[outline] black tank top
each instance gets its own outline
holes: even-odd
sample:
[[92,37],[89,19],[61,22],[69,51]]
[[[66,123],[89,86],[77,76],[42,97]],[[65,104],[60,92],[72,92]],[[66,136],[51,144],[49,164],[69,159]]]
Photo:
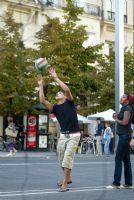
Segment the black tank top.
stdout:
[[133,111],[130,105],[126,105],[122,107],[118,115],[118,119],[121,120],[123,120],[124,116],[124,112],[127,111],[129,111],[131,115],[129,121],[127,125],[123,125],[117,122],[117,134],[119,135],[123,135],[130,134],[132,132],[131,125],[132,121]]

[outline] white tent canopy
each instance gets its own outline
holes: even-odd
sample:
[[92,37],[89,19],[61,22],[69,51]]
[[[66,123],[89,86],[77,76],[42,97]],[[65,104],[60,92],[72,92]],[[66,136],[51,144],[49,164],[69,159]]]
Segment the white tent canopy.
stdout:
[[80,121],[84,124],[88,124],[92,123],[92,120],[90,120],[83,116],[79,114],[77,114],[78,120],[79,121]]
[[[92,123],[92,120],[90,120],[83,116],[79,114],[77,114],[78,120],[79,122],[84,124],[88,124]],[[50,118],[54,121],[52,122],[57,122],[57,121],[56,117],[52,117],[54,118]]]
[[103,118],[105,122],[106,121],[114,121],[113,116],[112,118],[113,114],[114,112],[115,114],[115,111],[111,109],[98,113],[90,115],[87,116],[88,119],[92,119]]

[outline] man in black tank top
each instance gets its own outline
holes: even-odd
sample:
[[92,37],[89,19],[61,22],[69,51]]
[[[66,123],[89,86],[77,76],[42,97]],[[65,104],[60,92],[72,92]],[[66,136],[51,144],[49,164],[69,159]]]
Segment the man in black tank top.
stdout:
[[68,184],[72,183],[71,175],[71,171],[73,167],[74,156],[76,152],[79,143],[80,137],[80,132],[79,127],[76,110],[71,92],[67,85],[61,81],[58,77],[56,72],[54,68],[50,68],[49,73],[56,83],[57,82],[63,91],[58,92],[56,95],[57,104],[53,105],[45,98],[43,89],[44,81],[43,77],[42,76],[38,76],[37,81],[38,81],[39,89],[39,96],[40,102],[44,104],[47,108],[49,111],[54,113],[60,125],[61,130],[60,137],[58,143],[57,150],[59,158],[60,163],[63,170],[64,176],[64,178],[62,182],[58,183],[59,188],[59,192],[65,192],[69,190],[67,188]]

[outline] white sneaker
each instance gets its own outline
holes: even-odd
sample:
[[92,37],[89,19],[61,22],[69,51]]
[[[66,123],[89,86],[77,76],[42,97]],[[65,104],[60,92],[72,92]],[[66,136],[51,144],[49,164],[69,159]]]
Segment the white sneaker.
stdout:
[[14,155],[11,153],[10,153],[6,155],[7,157],[12,156]]
[[124,185],[126,184],[122,185],[119,187],[122,189],[133,189],[133,186],[131,185]]
[[111,184],[113,185],[106,186],[106,189],[120,189],[120,186],[115,185]]
[[14,150],[13,152],[14,156],[17,152],[17,150]]

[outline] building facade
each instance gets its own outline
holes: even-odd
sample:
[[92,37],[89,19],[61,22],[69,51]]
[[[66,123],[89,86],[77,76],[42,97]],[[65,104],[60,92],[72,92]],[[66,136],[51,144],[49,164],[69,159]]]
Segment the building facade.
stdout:
[[[66,6],[66,0],[0,0],[0,28],[2,27],[3,23],[2,17],[6,11],[12,11],[15,21],[22,24],[21,31],[21,35],[23,42],[26,47],[37,47],[33,44],[36,42],[35,33],[40,30],[41,26],[46,23],[45,14],[52,18],[59,17],[62,21],[63,12],[62,7]],[[80,16],[81,20],[79,23],[85,25],[89,36],[88,40],[84,42],[85,46],[98,44],[103,43],[104,45],[104,53],[108,53],[108,50],[110,46],[114,45],[115,39],[115,0],[73,0],[75,5],[79,7],[84,7],[84,15]],[[131,48],[134,53],[134,0],[123,0],[124,6],[124,25],[125,35],[124,33],[125,46]],[[2,129],[3,119],[4,118],[0,117],[0,135],[2,135]]]
[[[33,47],[36,40],[34,37],[35,33],[40,30],[41,26],[46,23],[45,15],[52,17],[59,17],[62,21],[63,12],[62,7],[66,6],[66,0],[8,0],[0,0],[0,15],[1,27],[2,25],[2,17],[5,11],[9,10],[13,12],[15,20],[23,25],[22,26],[21,33],[25,46],[29,47]],[[115,18],[115,0],[73,0],[75,5],[79,7],[84,7],[84,13],[81,17],[80,23],[87,26],[87,31],[89,36],[88,40],[84,44],[85,46],[90,45],[95,45],[100,43],[104,43],[104,51],[107,51],[107,47],[113,45],[115,40],[115,28],[114,24]],[[133,34],[134,26],[134,10],[133,12],[134,4],[134,0],[123,0],[124,6],[124,23],[125,37],[124,35],[125,42],[125,46],[130,47],[128,48],[133,48],[133,42],[134,38]]]

